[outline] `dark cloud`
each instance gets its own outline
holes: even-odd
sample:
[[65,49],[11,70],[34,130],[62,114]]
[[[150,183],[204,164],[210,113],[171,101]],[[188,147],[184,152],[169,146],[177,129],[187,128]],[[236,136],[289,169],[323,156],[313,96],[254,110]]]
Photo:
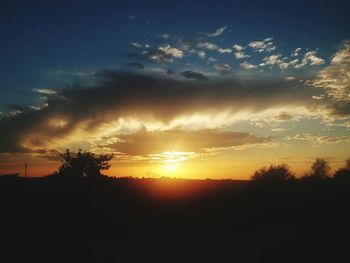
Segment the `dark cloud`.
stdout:
[[12,113],[19,112],[25,112],[31,109],[30,108],[28,105],[22,105],[12,104],[9,104],[5,105],[5,107],[8,112],[14,112]]
[[46,159],[50,161],[60,161],[62,160],[61,153],[60,151],[53,149],[39,149],[32,152],[36,157]]
[[206,80],[207,78],[204,74],[193,71],[185,71],[181,73],[183,74],[182,75],[186,78],[200,80]]
[[291,120],[293,119],[293,115],[290,115],[292,114],[285,112],[283,112],[281,113],[276,116],[275,117],[276,120],[282,121],[286,121]]
[[175,73],[172,69],[168,69],[167,72],[168,76],[169,75],[175,74]]
[[166,75],[162,76],[147,75],[134,72],[127,72],[116,70],[106,70],[95,73],[93,83],[99,83],[88,87],[78,85],[68,86],[60,90],[53,96],[48,97],[47,106],[40,109],[29,109],[19,114],[2,116],[0,120],[0,152],[27,152],[31,147],[42,148],[54,140],[63,139],[72,134],[79,128],[92,132],[103,124],[123,118],[131,117],[136,118],[150,117],[160,122],[167,123],[179,116],[184,116],[195,113],[217,112],[229,110],[233,113],[242,110],[248,110],[252,112],[258,112],[273,107],[291,105],[304,105],[308,103],[317,103],[309,95],[310,90],[305,86],[297,87],[278,79],[263,77],[241,79],[237,78],[211,79],[193,82],[181,80]]
[[130,62],[132,63],[128,63],[127,66],[131,68],[137,69],[139,70],[144,69],[144,65],[138,62]]
[[141,155],[146,156],[148,155],[172,151],[191,152],[199,153],[214,148],[227,148],[231,147],[255,144],[267,143],[271,141],[271,139],[266,137],[259,137],[248,133],[240,132],[221,131],[213,130],[186,131],[177,129],[173,130],[147,132],[145,128],[133,134],[127,134],[119,135],[112,139],[112,143],[103,144],[101,147],[108,148],[113,151],[120,152],[130,156]]
[[218,64],[213,67],[218,71],[218,72],[222,74],[226,74],[230,72],[231,68],[228,64]]
[[346,101],[337,101],[339,102],[334,102],[328,107],[332,114],[333,115],[340,117],[349,117],[350,113],[350,102]]

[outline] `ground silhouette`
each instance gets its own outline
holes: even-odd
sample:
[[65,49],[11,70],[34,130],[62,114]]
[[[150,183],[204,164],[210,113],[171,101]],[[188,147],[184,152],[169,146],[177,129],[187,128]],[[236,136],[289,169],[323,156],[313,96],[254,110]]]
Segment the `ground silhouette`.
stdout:
[[[0,177],[1,227],[1,238],[14,249],[20,247],[31,253],[41,247],[39,255],[49,251],[51,263],[55,258],[60,262],[68,262],[67,257],[77,262],[115,262],[126,256],[130,260],[137,256],[154,258],[166,252],[166,256],[159,259],[166,260],[169,256],[173,259],[188,252],[195,255],[194,261],[198,261],[201,257],[213,261],[224,261],[223,257],[229,261],[248,262],[317,262],[321,261],[336,262],[348,258],[348,248],[350,233],[350,216],[348,209],[350,198],[350,182],[336,179],[314,180],[296,180],[286,165],[276,165],[259,172],[260,175],[276,178],[272,183],[264,184],[262,180],[192,180],[161,178],[116,178],[101,176],[51,176],[40,178],[25,178],[14,175]],[[11,253],[12,258],[29,255],[24,253]],[[274,175],[275,171],[283,171],[281,176]]]

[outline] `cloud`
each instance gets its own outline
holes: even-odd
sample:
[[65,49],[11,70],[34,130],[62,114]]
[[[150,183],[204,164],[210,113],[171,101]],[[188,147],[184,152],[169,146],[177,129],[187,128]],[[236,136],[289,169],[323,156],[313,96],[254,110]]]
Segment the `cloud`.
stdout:
[[218,48],[218,52],[223,54],[226,53],[232,53],[232,50],[228,48]]
[[214,66],[215,70],[222,74],[226,74],[227,73],[231,70],[231,66],[227,64],[217,64],[215,65]]
[[323,69],[318,73],[316,78],[309,83],[314,86],[323,88],[331,99],[338,102],[350,102],[350,46],[350,41],[346,41],[348,42],[344,42],[343,47],[339,51],[334,54],[332,59],[331,64]]
[[264,58],[263,61],[264,61],[266,65],[272,65],[279,64],[283,62],[283,60],[281,60],[281,55],[279,54],[277,55],[272,55]]
[[199,49],[199,52],[205,50],[215,50],[222,54],[228,53],[232,53],[232,49],[228,48],[222,48],[218,46],[215,44],[208,42],[198,42],[197,45],[197,49]]
[[[117,133],[126,128],[120,124],[128,120],[134,120],[136,127],[147,124],[147,127],[165,127],[173,123],[179,126],[186,125],[190,127],[208,127],[208,123],[213,128],[226,124],[239,117],[240,112],[245,111],[245,118],[270,108],[291,105],[302,105],[316,101],[305,95],[308,91],[308,87],[297,87],[290,85],[282,79],[259,76],[255,77],[251,76],[247,79],[230,76],[223,78],[204,79],[200,81],[185,81],[168,74],[156,75],[150,73],[128,72],[117,70],[104,70],[96,73],[88,86],[80,85],[67,86],[57,91],[57,94],[47,97],[46,106],[36,110],[29,107],[15,108],[19,111],[15,115],[4,113],[0,119],[0,152],[29,152],[37,149],[66,147],[67,143],[75,144],[80,141],[86,143],[92,139],[98,138],[104,134]],[[220,116],[224,114],[221,120],[214,124],[214,116]],[[224,66],[216,66],[225,73],[229,68]]]
[[227,28],[227,26],[223,26],[225,27],[218,28],[218,29],[211,33],[205,33],[206,36],[211,37],[216,37],[222,35]]
[[164,40],[168,40],[173,37],[168,33],[164,33],[166,34],[157,35],[160,37],[164,39]]
[[174,62],[174,59],[178,59],[183,58],[185,54],[182,50],[172,47],[169,45],[165,45],[157,48],[149,48],[145,50],[140,53],[127,53],[126,55],[129,59],[145,61],[160,63],[170,63]]
[[250,57],[250,55],[248,55],[241,51],[237,52],[235,52],[235,57],[238,59],[242,59]]
[[332,110],[334,114],[342,116],[348,116],[350,113],[350,46],[350,41],[344,41],[341,47],[332,57],[330,65],[326,67],[319,71],[315,79],[308,81],[308,84],[314,87],[318,88],[322,88],[325,92],[325,96],[332,101]]
[[144,46],[141,44],[136,42],[132,42],[131,45],[136,48],[141,48]]
[[271,131],[274,132],[283,132],[287,130],[287,129],[280,127],[274,127],[276,128],[272,128]]
[[198,72],[192,71],[185,71],[181,74],[186,78],[200,80],[204,80],[208,78],[203,74]]
[[311,65],[320,65],[324,64],[324,59],[320,58],[315,55],[317,55],[317,51],[309,51],[311,52],[307,52],[304,57],[303,62],[304,63],[309,63]]
[[285,69],[289,67],[290,63],[283,61],[287,58],[282,58],[282,55],[280,54],[276,55],[271,55],[263,59],[264,63],[261,64],[261,66],[270,65],[278,65],[281,69]]
[[131,134],[122,134],[111,138],[104,144],[99,146],[112,152],[116,152],[131,156],[141,155],[145,157],[156,154],[167,152],[189,152],[200,153],[220,148],[221,149],[239,146],[255,144],[259,144],[271,142],[271,138],[267,137],[260,137],[248,133],[242,132],[222,131],[209,129],[192,131],[186,131],[177,129],[161,131],[160,130],[148,131],[145,128]]
[[159,51],[160,50],[166,54],[167,55],[169,55],[175,58],[183,58],[184,54],[184,52],[183,51],[176,48],[169,46],[171,45],[167,45],[165,46],[159,47]]
[[206,53],[203,51],[198,51],[198,55],[201,59],[205,59],[206,57]]
[[272,38],[266,38],[266,39],[259,41],[254,41],[248,44],[248,46],[254,50],[256,52],[262,52],[267,51],[265,52],[270,52],[276,49],[276,45],[275,47],[272,41],[274,39]]
[[46,95],[53,95],[57,94],[57,91],[52,89],[44,88],[34,88],[33,91],[39,94]]
[[332,136],[334,137],[326,136],[322,136],[306,134],[298,134],[294,136],[287,136],[286,139],[289,140],[302,140],[311,142],[313,144],[332,144],[345,143],[350,142],[350,136]]
[[307,65],[320,65],[324,64],[325,60],[317,56],[317,52],[315,49],[314,51],[310,51],[305,53],[303,60],[299,64],[295,64],[294,67],[295,68],[297,69],[302,68]]
[[251,64],[246,61],[240,64],[240,66],[241,68],[246,69],[255,69],[258,67],[255,65]]
[[197,44],[197,48],[202,49],[213,50],[217,50],[218,48],[218,46],[212,43],[208,42],[200,42]]
[[241,45],[236,44],[232,46],[234,47],[233,48],[237,51],[238,51],[238,52],[243,50],[246,48],[241,46]]
[[164,54],[164,52],[158,52],[155,50],[151,50],[153,51],[143,53],[148,59],[154,62],[160,63],[163,62],[170,62],[170,63],[174,61],[174,60],[172,56],[168,54]]
[[302,49],[300,48],[296,48],[291,54],[291,56],[295,57],[299,55],[299,54]]
[[299,63],[299,59],[295,59],[293,60],[292,60],[288,63],[293,66],[294,66],[298,64]]
[[281,69],[285,69],[289,67],[291,65],[287,62],[283,62],[279,64],[279,66]]
[[288,121],[293,119],[293,115],[289,114],[291,113],[286,112],[283,112],[279,113],[279,114],[275,116],[275,119],[279,121]]

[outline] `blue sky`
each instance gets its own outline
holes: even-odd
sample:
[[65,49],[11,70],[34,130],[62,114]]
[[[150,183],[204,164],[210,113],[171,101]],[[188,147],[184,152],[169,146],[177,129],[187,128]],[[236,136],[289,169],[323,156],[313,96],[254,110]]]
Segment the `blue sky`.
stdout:
[[[31,103],[30,90],[37,87],[62,85],[64,81],[57,81],[50,73],[57,71],[75,71],[104,68],[123,67],[126,62],[123,54],[129,50],[131,42],[154,44],[158,41],[157,35],[166,33],[189,38],[197,37],[200,32],[212,32],[221,27],[226,26],[225,35],[213,41],[225,47],[230,47],[235,43],[247,44],[251,41],[272,37],[279,44],[278,49],[286,54],[296,47],[313,50],[318,48],[321,57],[329,57],[339,43],[348,37],[349,33],[347,20],[349,4],[345,1],[271,1],[217,1],[213,2],[197,1],[178,1],[174,3],[158,1],[27,1],[13,1],[2,4],[1,27],[3,37],[0,46],[1,61],[0,66],[1,75],[0,88],[2,92],[0,104],[15,103]],[[234,59],[228,57],[225,61],[235,64]],[[75,81],[71,79],[65,81]]]

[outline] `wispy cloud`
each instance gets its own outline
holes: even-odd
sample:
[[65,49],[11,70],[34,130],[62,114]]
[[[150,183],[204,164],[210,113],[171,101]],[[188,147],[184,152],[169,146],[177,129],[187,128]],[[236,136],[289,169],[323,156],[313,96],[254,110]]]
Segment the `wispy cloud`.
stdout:
[[218,48],[218,46],[212,43],[208,42],[200,42],[197,44],[197,48],[202,49],[213,50],[217,50]]
[[33,91],[40,94],[45,95],[53,95],[57,94],[57,91],[52,89],[44,88],[34,88]]
[[298,134],[294,136],[287,136],[286,139],[289,140],[299,140],[308,141],[312,143],[313,144],[335,144],[347,142],[350,142],[350,136],[335,136],[333,137],[329,136],[325,136],[306,134]]
[[136,48],[142,48],[143,46],[143,45],[137,42],[132,42],[131,45]]
[[197,153],[197,154],[209,151],[213,149],[221,149],[252,144],[267,143],[271,141],[271,139],[267,137],[259,137],[248,133],[214,130],[210,130],[186,131],[177,129],[162,131],[158,130],[154,131],[147,131],[146,129],[142,129],[132,134],[122,134],[109,139],[110,143],[102,144],[99,146],[112,152],[119,152],[130,156],[141,155],[151,160],[153,158],[148,158],[150,155],[159,154],[166,152],[177,152],[179,151]]
[[222,35],[227,28],[227,26],[222,26],[224,27],[219,28],[213,32],[209,33],[203,33],[208,37],[216,37]]

